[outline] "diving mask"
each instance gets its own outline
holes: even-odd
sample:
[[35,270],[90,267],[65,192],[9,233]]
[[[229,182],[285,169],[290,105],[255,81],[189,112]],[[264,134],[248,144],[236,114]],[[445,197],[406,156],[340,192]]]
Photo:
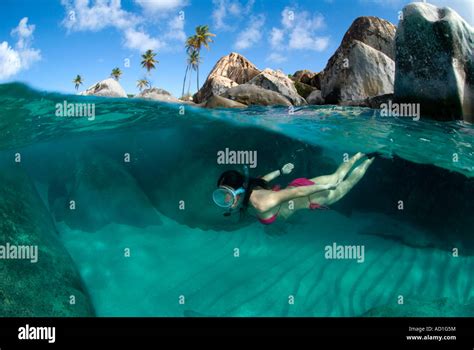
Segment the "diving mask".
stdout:
[[216,205],[223,208],[230,208],[236,203],[238,199],[237,197],[241,194],[245,193],[245,189],[242,187],[236,190],[235,190],[228,186],[222,185],[213,192],[213,199]]

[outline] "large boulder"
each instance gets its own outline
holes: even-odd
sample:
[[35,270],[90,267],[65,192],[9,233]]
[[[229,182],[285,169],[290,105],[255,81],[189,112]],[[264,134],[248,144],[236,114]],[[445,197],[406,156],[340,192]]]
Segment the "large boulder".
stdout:
[[305,99],[314,91],[318,89],[310,85],[297,81],[296,82],[295,80],[294,85],[298,94]]
[[180,100],[173,96],[167,91],[163,89],[155,88],[150,88],[144,90],[137,95],[136,94],[135,98],[139,98],[148,99],[159,101],[173,103],[180,103],[184,102]]
[[112,78],[108,78],[97,83],[90,87],[86,90],[80,93],[80,95],[90,95],[106,97],[118,97],[127,98],[127,95],[125,91],[118,81]]
[[291,77],[291,78],[295,83],[299,82],[313,87],[317,89],[321,89],[320,82],[320,73],[316,73],[306,69],[304,70],[300,70],[295,72]]
[[[62,244],[52,219],[49,214],[33,183],[24,170],[16,165],[7,165],[0,172],[0,180],[2,184],[0,188],[0,231],[2,235],[2,249],[8,245],[13,252],[12,247],[26,251],[25,247],[31,247],[29,259],[2,259],[0,263],[0,317],[87,317],[94,316],[94,311],[90,299],[72,259]],[[35,246],[38,252],[34,253]]]
[[345,34],[342,41],[341,46],[346,46],[355,40],[362,42],[378,51],[382,52],[393,60],[395,59],[394,48],[394,41],[396,33],[396,26],[385,20],[377,17],[369,16],[363,16],[355,19],[351,26]]
[[294,105],[305,105],[306,103],[305,99],[299,95],[296,89],[293,81],[281,71],[277,71],[267,68],[260,73],[251,80],[250,80],[248,84],[256,85],[265,89],[277,92],[284,96]]
[[397,102],[420,103],[421,115],[428,115],[435,119],[442,120],[463,119],[469,122],[474,122],[474,35],[473,28],[460,17],[456,12],[449,8],[439,8],[430,4],[420,2],[407,5],[403,10],[403,18],[400,22],[396,37],[396,58],[395,97]]
[[200,103],[205,101],[213,95],[221,95],[228,89],[239,84],[245,84],[261,72],[256,66],[243,56],[234,52],[223,57],[218,61],[209,74],[203,86],[193,97],[196,103]]
[[310,93],[308,97],[306,99],[308,104],[313,105],[320,105],[324,104],[324,99],[322,98],[321,91],[319,90],[314,90],[314,91]]
[[286,97],[277,92],[265,89],[256,85],[250,84],[243,84],[227,90],[227,92],[223,94],[223,97],[242,103],[246,105],[260,105],[267,106],[274,105],[291,106],[292,104]]
[[392,48],[396,27],[388,21],[374,17],[359,17],[353,23],[345,35],[340,46],[329,60],[321,76],[321,91],[326,103],[355,103],[359,101],[364,101],[369,97],[386,94],[393,92],[393,87],[395,67]]
[[220,96],[213,95],[206,102],[204,106],[204,107],[209,108],[243,108],[247,107],[246,105],[236,101]]
[[337,104],[343,102],[363,101],[370,97],[381,95],[393,92],[393,86],[395,66],[394,61],[384,54],[361,42],[356,40],[346,47],[337,51],[335,55],[330,60],[324,72],[322,80],[322,96],[328,104]]
[[210,97],[222,95],[224,93],[229,89],[235,86],[238,86],[239,84],[232,80],[226,77],[218,76],[209,76],[203,86],[198,93],[194,95],[193,100],[197,103],[201,103],[207,101]]

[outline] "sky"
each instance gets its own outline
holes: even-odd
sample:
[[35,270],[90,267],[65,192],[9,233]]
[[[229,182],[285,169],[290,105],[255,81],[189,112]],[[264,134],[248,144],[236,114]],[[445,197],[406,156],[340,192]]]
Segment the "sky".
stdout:
[[[239,52],[261,69],[267,68],[280,69],[288,74],[301,69],[320,71],[337,48],[354,19],[360,16],[379,16],[397,25],[400,10],[410,1],[402,0],[178,0],[0,0],[0,83],[20,81],[41,90],[69,93],[75,92],[72,81],[78,73],[84,78],[84,89],[109,76],[113,67],[118,67],[124,72],[119,81],[129,95],[137,93],[137,79],[148,78],[154,86],[166,89],[176,96],[181,96],[186,63],[185,40],[187,36],[192,35],[197,25],[207,24],[216,36],[209,50],[203,49],[201,53],[200,78],[201,85],[218,59],[232,52]],[[452,7],[469,23],[474,27],[474,0],[430,0],[434,5]],[[156,52],[159,63],[148,77],[140,64],[141,56],[149,48]],[[189,88],[192,94],[197,91],[196,74],[194,71]]]

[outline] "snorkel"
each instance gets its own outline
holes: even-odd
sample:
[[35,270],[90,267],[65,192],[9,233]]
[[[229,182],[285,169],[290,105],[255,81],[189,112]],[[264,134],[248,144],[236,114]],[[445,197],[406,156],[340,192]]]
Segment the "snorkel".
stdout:
[[235,189],[230,186],[223,184],[217,186],[219,186],[213,193],[213,200],[216,205],[220,207],[225,209],[224,216],[230,216],[232,213],[240,208],[240,205],[236,205],[240,199],[242,194],[243,195],[248,191],[249,177],[249,170],[247,165],[243,166],[244,179],[243,183],[240,188]]

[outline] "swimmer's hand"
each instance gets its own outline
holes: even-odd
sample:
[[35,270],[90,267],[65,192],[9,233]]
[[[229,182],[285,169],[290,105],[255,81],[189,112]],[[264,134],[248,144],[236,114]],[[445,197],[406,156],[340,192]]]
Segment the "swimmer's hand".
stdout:
[[286,175],[291,173],[294,168],[294,165],[292,163],[288,163],[284,165],[281,170],[281,173]]

